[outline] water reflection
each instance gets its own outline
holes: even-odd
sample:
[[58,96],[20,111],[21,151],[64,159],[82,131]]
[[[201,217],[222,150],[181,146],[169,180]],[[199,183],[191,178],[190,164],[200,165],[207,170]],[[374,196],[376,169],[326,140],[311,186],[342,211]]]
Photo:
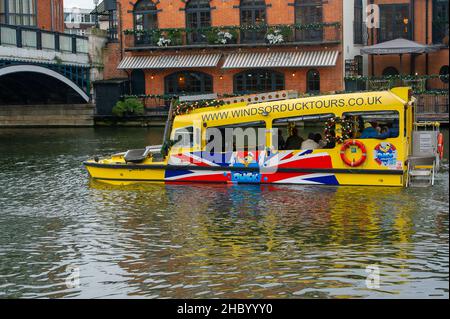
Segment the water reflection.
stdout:
[[[90,181],[80,163],[88,156],[146,144],[154,132],[138,130],[82,130],[64,130],[0,131],[0,183],[8,187],[0,187],[0,297],[53,297],[214,298],[266,298],[433,297],[448,298],[448,228],[448,167],[438,175],[436,188],[430,189],[409,189],[366,187],[189,185],[144,184],[118,187]],[[376,264],[381,270],[381,287],[375,290],[367,289],[365,267]],[[67,265],[80,268],[80,287],[66,287]]]
[[[396,286],[408,286],[417,280],[413,266],[426,264],[427,251],[416,252],[414,225],[429,228],[413,218],[422,212],[420,206],[411,202],[409,192],[398,188],[381,189],[377,188],[277,186],[169,185],[148,185],[130,186],[103,192],[111,186],[91,182],[93,193],[97,202],[108,203],[109,208],[120,207],[123,213],[120,233],[130,234],[133,244],[129,249],[138,255],[123,259],[119,264],[133,279],[128,281],[135,289],[131,295],[145,295],[158,291],[158,297],[206,296],[246,297],[333,297],[402,295],[406,292]],[[365,267],[372,264],[379,265],[388,285],[377,292],[365,287]],[[443,248],[438,256],[442,263],[437,268],[434,280],[441,281],[439,289],[444,289],[447,279],[448,249]]]

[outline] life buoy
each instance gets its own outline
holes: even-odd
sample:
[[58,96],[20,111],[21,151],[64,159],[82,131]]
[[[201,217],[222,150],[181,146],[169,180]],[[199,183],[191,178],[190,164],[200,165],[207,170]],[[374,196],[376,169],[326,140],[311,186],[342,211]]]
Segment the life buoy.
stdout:
[[437,149],[441,160],[443,159],[444,153],[444,137],[442,133],[439,133],[438,138],[438,145]]
[[[352,167],[356,167],[360,166],[366,161],[367,157],[367,153],[365,145],[361,142],[357,140],[347,140],[343,145],[341,149],[340,154],[341,158],[345,164]],[[352,146],[356,146],[361,150],[362,154],[361,158],[357,161],[350,161],[346,156],[346,150]]]

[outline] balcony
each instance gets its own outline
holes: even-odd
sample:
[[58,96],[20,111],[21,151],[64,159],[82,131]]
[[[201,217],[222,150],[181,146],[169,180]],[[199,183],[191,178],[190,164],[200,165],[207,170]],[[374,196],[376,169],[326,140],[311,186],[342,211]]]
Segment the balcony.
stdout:
[[346,90],[351,92],[360,91],[377,91],[388,90],[394,87],[403,86],[411,87],[417,100],[416,107],[416,111],[420,119],[425,120],[434,120],[448,123],[449,101],[449,96],[448,92],[449,86],[449,74],[445,75],[416,75],[418,76],[403,75],[379,77],[345,77]]
[[75,54],[88,55],[88,38],[80,36],[42,30],[34,28],[19,26],[0,24],[0,46],[30,49]]
[[449,74],[445,75],[402,75],[386,76],[364,77],[365,76],[349,77],[345,77],[346,87],[347,91],[353,91],[366,90],[373,91],[388,90],[394,87],[405,86],[410,87],[417,93],[428,91],[441,92],[439,91],[446,92],[449,88]]
[[243,47],[248,46],[253,47],[273,45],[280,46],[305,45],[336,44],[341,43],[341,26],[339,22],[334,23],[323,23],[304,25],[257,25],[249,27],[233,26],[213,27],[198,29],[164,29],[142,30],[125,30],[124,33],[126,37],[127,47],[131,50],[160,49],[199,48],[212,47]]

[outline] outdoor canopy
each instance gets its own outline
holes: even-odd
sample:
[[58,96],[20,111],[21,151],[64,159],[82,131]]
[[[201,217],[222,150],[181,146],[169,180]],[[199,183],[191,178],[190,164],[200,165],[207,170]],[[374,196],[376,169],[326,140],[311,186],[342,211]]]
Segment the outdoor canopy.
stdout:
[[339,51],[331,50],[325,50],[321,51],[301,51],[267,52],[253,52],[231,53],[226,58],[223,67],[225,69],[254,68],[271,68],[284,67],[288,68],[297,67],[330,67],[335,66],[339,55]]
[[378,55],[403,54],[420,54],[432,52],[437,51],[439,48],[435,46],[426,45],[422,44],[402,38],[400,38],[393,40],[384,42],[374,45],[365,47],[361,49],[361,54]]
[[119,63],[118,69],[156,69],[179,68],[207,68],[216,67],[222,55],[220,54],[202,54],[180,55],[147,56],[127,56]]

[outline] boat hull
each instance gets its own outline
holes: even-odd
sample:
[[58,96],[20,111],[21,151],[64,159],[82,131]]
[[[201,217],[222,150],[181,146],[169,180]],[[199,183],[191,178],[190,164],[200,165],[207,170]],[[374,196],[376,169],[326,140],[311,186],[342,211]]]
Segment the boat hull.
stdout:
[[126,185],[138,183],[212,183],[235,184],[287,184],[310,185],[346,185],[389,186],[402,187],[404,183],[404,171],[396,171],[353,169],[286,168],[281,168],[276,171],[266,171],[254,168],[217,168],[164,165],[114,165],[90,163],[84,163],[91,177],[95,180],[114,185]]

